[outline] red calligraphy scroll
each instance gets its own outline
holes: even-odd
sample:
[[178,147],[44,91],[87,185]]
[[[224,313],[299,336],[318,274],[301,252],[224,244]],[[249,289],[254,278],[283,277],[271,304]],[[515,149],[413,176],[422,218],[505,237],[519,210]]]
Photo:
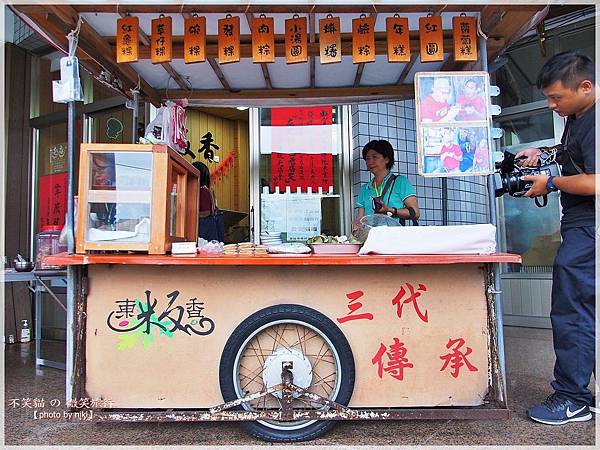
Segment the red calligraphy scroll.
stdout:
[[285,192],[287,186],[292,192],[296,192],[298,187],[303,192],[307,192],[309,186],[315,194],[321,188],[325,193],[333,183],[333,155],[329,154],[303,154],[293,153],[291,154],[271,153],[271,179],[270,186],[273,193],[278,186],[280,192]]
[[320,125],[331,125],[333,122],[333,106],[317,106],[315,107],[306,107],[296,108],[292,107],[288,108],[271,108],[271,126],[297,126]]
[[39,227],[47,225],[52,225],[63,226],[64,224],[67,206],[68,173],[64,172],[39,177],[38,188],[39,207],[38,211],[39,223]]

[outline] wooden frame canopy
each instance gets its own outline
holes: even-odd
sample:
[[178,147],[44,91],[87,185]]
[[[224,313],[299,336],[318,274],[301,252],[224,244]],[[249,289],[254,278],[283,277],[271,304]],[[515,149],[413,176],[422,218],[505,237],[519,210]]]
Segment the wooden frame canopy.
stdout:
[[[487,61],[492,61],[510,45],[539,23],[548,12],[549,5],[512,5],[434,4],[428,5],[384,4],[323,5],[305,2],[297,4],[161,4],[95,4],[91,2],[76,4],[26,4],[14,2],[11,7],[17,15],[62,52],[68,49],[67,35],[82,20],[79,36],[77,55],[83,68],[124,95],[131,97],[131,90],[138,86],[141,96],[156,105],[167,99],[188,98],[193,105],[267,105],[332,102],[345,103],[389,101],[414,97],[412,79],[416,71],[450,71],[479,69],[477,63],[455,62],[452,53],[452,18],[462,13],[478,17],[481,32],[487,36]],[[421,64],[419,55],[418,18],[429,14],[441,16],[444,29],[444,62]],[[309,19],[308,63],[287,65],[283,56],[285,51],[283,20],[294,14],[303,15]],[[260,14],[275,18],[275,63],[252,64],[251,19]],[[315,23],[328,14],[341,17],[342,63],[320,64],[318,35],[315,31]],[[395,14],[409,17],[411,60],[407,63],[388,63],[385,18]],[[362,14],[370,15],[375,18],[375,63],[352,64],[352,43],[351,20]],[[116,19],[128,15],[139,16],[140,24],[138,62],[117,64],[115,42]],[[193,14],[206,15],[206,62],[185,64],[183,60],[183,20]],[[216,22],[227,14],[240,16],[240,63],[219,64],[218,57]],[[173,61],[155,65],[150,63],[150,20],[162,14],[173,17]]]

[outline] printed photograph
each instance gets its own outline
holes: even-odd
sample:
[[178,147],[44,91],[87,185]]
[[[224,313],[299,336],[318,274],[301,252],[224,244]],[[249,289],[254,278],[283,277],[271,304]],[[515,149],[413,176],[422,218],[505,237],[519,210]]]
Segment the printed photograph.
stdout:
[[491,150],[489,133],[487,127],[425,127],[421,128],[420,145],[418,149],[419,167],[419,174],[426,176],[445,176],[486,175],[492,173],[491,160]]
[[488,103],[487,74],[483,72],[449,72],[429,73],[423,72],[415,74],[415,89],[417,109],[417,119],[419,123],[448,123],[488,121]]

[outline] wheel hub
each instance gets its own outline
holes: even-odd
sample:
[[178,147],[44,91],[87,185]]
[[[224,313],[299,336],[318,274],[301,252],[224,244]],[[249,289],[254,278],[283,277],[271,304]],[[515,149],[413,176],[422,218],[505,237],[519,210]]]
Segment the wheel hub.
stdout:
[[[312,382],[312,367],[310,362],[301,351],[294,348],[279,348],[272,353],[266,360],[263,367],[263,380],[267,389],[282,383],[282,373],[284,366],[289,368],[293,375],[293,384],[302,388],[308,388]],[[277,397],[282,399],[282,392],[279,391],[272,394]],[[294,394],[295,398],[299,394]]]

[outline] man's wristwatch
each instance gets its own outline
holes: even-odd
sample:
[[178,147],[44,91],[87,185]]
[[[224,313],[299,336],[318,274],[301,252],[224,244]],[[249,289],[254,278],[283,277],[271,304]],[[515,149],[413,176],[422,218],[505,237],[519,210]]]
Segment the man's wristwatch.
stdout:
[[553,182],[554,176],[549,176],[547,180],[546,185],[547,190],[551,192],[555,192],[558,191],[558,188],[556,188]]

